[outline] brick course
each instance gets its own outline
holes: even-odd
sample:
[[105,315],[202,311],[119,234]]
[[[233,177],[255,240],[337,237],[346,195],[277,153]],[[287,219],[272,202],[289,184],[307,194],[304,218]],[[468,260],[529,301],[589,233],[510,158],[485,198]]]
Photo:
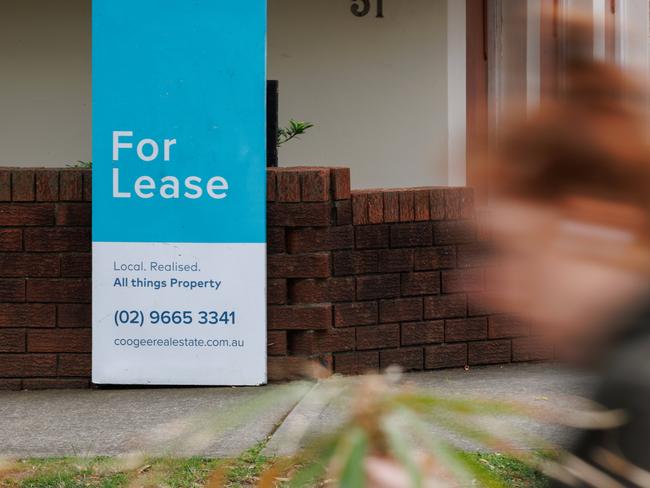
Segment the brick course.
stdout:
[[[268,328],[269,378],[280,379],[298,377],[310,360],[337,373],[353,374],[379,370],[393,364],[415,370],[553,358],[553,348],[529,336],[529,329],[519,321],[502,313],[490,298],[485,286],[494,272],[486,268],[487,249],[477,228],[471,188],[428,188],[351,191],[349,168],[278,168],[268,170],[267,190],[268,212]],[[77,169],[5,169],[0,169],[0,389],[88,388],[91,364],[91,172]]]

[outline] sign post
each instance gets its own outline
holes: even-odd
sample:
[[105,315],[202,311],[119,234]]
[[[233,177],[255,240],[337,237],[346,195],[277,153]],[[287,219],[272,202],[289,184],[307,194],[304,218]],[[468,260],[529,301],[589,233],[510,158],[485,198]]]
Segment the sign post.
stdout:
[[101,384],[212,385],[256,385],[266,383],[266,271],[265,172],[266,1],[238,2],[223,0],[93,0],[93,382]]

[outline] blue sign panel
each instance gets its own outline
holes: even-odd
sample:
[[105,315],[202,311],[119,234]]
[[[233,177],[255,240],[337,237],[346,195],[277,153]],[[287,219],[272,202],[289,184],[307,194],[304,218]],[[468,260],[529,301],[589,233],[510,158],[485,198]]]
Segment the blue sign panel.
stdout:
[[237,2],[229,0],[93,0],[93,382],[107,384],[257,385],[266,382],[266,284],[265,171],[266,1]]
[[93,14],[93,161],[94,165],[93,210],[96,221],[93,232],[94,242],[265,242],[265,83],[266,1],[238,2],[221,0],[95,0]]

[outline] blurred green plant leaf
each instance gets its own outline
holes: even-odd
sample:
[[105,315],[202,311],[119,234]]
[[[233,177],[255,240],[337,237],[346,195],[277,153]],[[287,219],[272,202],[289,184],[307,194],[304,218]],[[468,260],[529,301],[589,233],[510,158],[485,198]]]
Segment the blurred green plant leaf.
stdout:
[[364,488],[365,484],[365,470],[364,463],[368,450],[368,438],[366,434],[363,430],[356,428],[348,436],[347,440],[348,446],[347,459],[344,465],[340,478],[341,486],[352,488]]

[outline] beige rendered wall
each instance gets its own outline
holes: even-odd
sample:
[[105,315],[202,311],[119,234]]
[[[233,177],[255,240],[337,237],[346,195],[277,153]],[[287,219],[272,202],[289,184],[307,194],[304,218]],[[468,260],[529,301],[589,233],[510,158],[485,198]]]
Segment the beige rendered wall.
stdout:
[[0,165],[41,166],[59,166],[79,160],[91,160],[91,39],[90,2],[86,0],[0,0]]
[[270,0],[269,25],[269,77],[280,81],[280,122],[285,123],[290,117],[314,122],[317,127],[300,141],[290,143],[279,152],[282,165],[307,164],[337,164],[351,166],[353,187],[390,187],[447,184],[447,0],[384,0],[384,19],[377,19],[371,14],[363,18],[354,17],[350,12],[351,0]]
[[[280,80],[281,100],[280,122],[285,123],[290,117],[312,121],[318,126],[301,140],[291,143],[279,152],[282,164],[335,164],[352,166],[353,186],[358,188],[447,184],[447,0],[384,0],[385,19],[376,19],[372,13],[364,18],[354,17],[350,11],[351,0],[269,0],[269,78]],[[57,166],[91,158],[91,0],[0,0],[0,165],[20,165]]]

